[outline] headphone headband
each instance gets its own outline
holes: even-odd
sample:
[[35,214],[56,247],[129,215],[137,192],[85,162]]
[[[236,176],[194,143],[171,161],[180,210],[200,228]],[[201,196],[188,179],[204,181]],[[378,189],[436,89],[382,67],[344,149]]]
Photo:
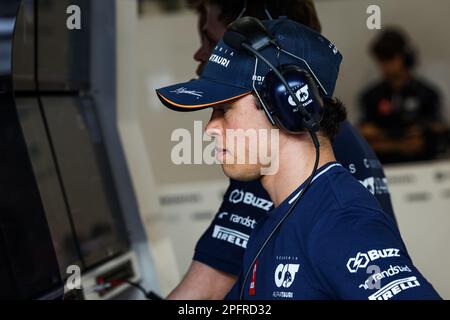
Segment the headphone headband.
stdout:
[[[297,56],[282,49],[273,36],[258,19],[251,17],[244,17],[230,24],[227,31],[224,36],[224,42],[232,48],[238,50],[244,50],[255,57],[255,69],[253,79],[253,87],[264,109],[269,120],[273,125],[277,125],[289,133],[302,133],[305,129],[314,132],[319,131],[319,124],[322,114],[322,101],[318,92],[316,84],[309,72],[304,70],[299,67],[295,68],[297,76],[290,75],[291,85],[282,73],[286,70],[280,70],[275,66],[263,55],[259,51],[271,45],[276,47],[280,51],[305,62],[308,68],[312,71],[308,63]],[[271,70],[265,77],[262,87],[262,94],[261,96],[255,86],[257,65],[259,60],[266,64]],[[322,90],[326,91],[318,81]],[[309,104],[313,108],[306,109]],[[314,73],[312,72],[313,76],[318,80]],[[289,68],[285,67],[285,69],[294,70]],[[307,99],[303,100],[306,94]]]

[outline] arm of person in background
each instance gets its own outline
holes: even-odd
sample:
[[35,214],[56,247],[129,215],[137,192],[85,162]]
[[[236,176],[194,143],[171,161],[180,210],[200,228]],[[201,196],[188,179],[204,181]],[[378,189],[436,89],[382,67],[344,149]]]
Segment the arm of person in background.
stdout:
[[362,114],[359,127],[361,133],[377,154],[394,153],[400,152],[406,156],[420,153],[425,147],[424,134],[423,129],[418,125],[414,125],[407,129],[401,138],[394,138],[388,135],[377,123],[377,114],[375,110],[378,108],[379,99],[378,92],[374,87],[364,92],[359,99],[359,103],[361,107]]
[[193,260],[186,274],[180,283],[169,295],[166,299],[173,300],[222,300],[232,287],[236,281],[238,277],[213,268],[201,262]]
[[375,111],[377,107],[375,101],[377,101],[376,96],[376,92],[375,87],[370,87],[362,93],[359,98],[359,102],[361,113],[361,115],[358,128],[363,136],[375,151],[376,153],[385,152],[389,152],[393,146],[389,144],[389,142],[382,129],[377,126],[376,121],[376,111]]

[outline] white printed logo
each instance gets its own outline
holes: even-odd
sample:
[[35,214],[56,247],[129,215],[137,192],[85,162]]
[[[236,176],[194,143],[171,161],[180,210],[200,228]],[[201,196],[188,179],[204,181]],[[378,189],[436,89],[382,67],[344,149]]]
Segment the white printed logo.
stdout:
[[289,288],[292,284],[294,282],[296,273],[297,273],[299,268],[299,264],[279,264],[275,271],[274,279],[277,287],[280,288],[280,287]]
[[219,219],[223,219],[224,216],[228,215],[228,212],[221,212],[218,216]]
[[354,258],[349,259],[346,266],[351,273],[356,273],[360,269],[366,268],[370,261],[376,260],[380,258],[399,257],[399,249],[389,248],[390,249],[376,250],[371,250],[366,253],[359,252]]
[[396,280],[388,284],[379,290],[375,293],[368,297],[369,300],[388,300],[390,299],[399,293],[405,290],[420,286],[420,284],[415,276],[411,277]]
[[331,48],[335,56],[339,51],[338,48],[332,43],[330,42],[329,46],[330,50]]
[[249,237],[248,235],[233,229],[226,228],[221,226],[215,225],[214,228],[212,237],[221,240],[226,241],[241,247],[246,248]]
[[235,189],[230,194],[229,201],[235,204],[239,203],[243,200],[244,194],[245,193],[241,190]]
[[228,59],[215,54],[212,54],[209,59],[209,61],[216,63],[226,68],[229,66],[230,60]]
[[253,219],[249,216],[245,217],[235,214],[232,214],[230,217],[230,221],[234,223],[242,225],[249,228],[254,229],[256,224],[257,223],[255,219]]
[[252,81],[261,82],[263,82],[265,78],[264,76],[253,75],[252,77]]
[[187,94],[192,95],[198,97],[202,97],[203,92],[199,92],[194,90],[188,90],[187,88],[183,87],[179,88],[178,88],[170,92],[178,94]]
[[267,211],[269,211],[273,204],[272,202],[262,198],[257,197],[253,193],[249,192],[245,192],[242,190],[235,189],[230,193],[229,200],[232,203],[236,204],[242,202],[245,204],[253,206],[261,209]]
[[374,195],[378,195],[385,194],[389,193],[387,178],[372,177],[368,177],[368,178],[358,181]]
[[[296,94],[297,99],[301,102],[304,102],[308,100],[309,96],[309,89],[308,85],[305,85],[297,91]],[[290,105],[295,107],[297,105],[291,95],[290,97],[289,95],[288,102]]]
[[359,285],[359,288],[364,288],[365,290],[372,289],[380,289],[380,284],[382,279],[391,277],[403,272],[412,272],[412,270],[406,265],[402,267],[403,266],[394,266],[390,265],[390,267],[386,270],[382,271],[378,269],[378,272],[370,276],[364,283]]

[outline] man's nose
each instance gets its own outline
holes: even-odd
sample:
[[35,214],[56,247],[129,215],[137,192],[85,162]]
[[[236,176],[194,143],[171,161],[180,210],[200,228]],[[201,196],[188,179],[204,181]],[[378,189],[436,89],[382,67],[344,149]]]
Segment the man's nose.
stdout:
[[223,130],[222,123],[222,117],[219,110],[213,110],[211,117],[205,129],[206,134],[207,134],[212,137],[217,137],[222,135],[222,128]]
[[209,50],[207,50],[206,46],[202,44],[199,49],[195,52],[194,57],[193,57],[195,61],[197,61],[201,63],[206,63],[208,60],[210,54]]

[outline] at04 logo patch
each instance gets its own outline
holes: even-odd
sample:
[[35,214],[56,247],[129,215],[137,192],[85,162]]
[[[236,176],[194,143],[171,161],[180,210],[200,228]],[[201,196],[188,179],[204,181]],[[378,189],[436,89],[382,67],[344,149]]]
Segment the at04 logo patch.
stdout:
[[297,273],[299,268],[299,264],[279,264],[276,269],[275,272],[274,278],[276,286],[279,288],[281,287],[288,288],[291,286],[295,279],[296,273]]
[[346,266],[351,273],[356,273],[359,269],[363,269],[367,267],[370,262],[376,260],[380,258],[400,257],[399,253],[399,249],[391,248],[386,249],[378,250],[371,250],[364,253],[360,252],[357,253],[356,257],[349,259]]

